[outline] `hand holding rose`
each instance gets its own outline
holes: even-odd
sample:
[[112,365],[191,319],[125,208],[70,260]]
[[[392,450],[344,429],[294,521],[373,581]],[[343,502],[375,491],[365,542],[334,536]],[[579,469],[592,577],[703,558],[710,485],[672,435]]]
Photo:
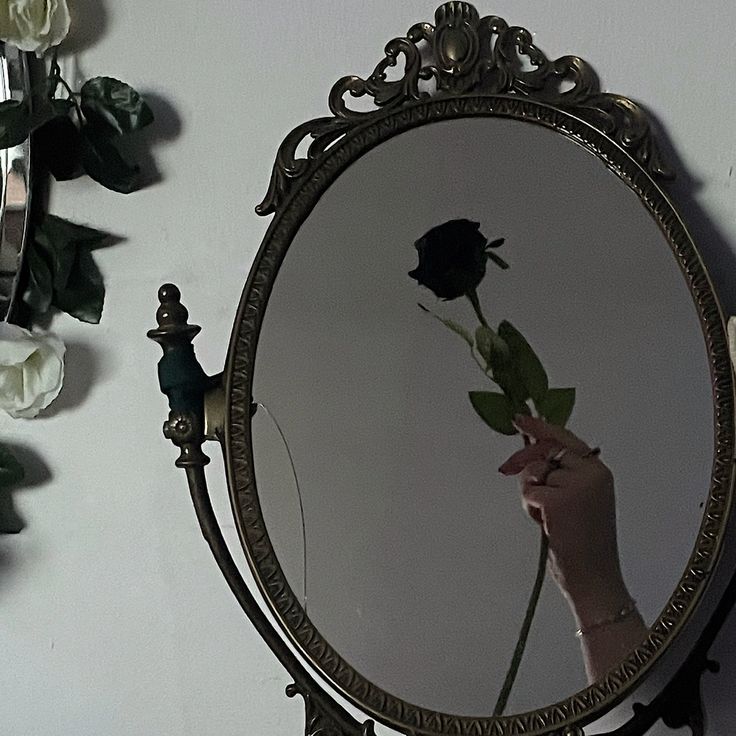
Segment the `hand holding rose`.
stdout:
[[[499,469],[503,474],[520,476],[523,504],[526,511],[543,529],[549,541],[548,565],[551,573],[567,600],[583,634],[583,645],[589,679],[595,680],[640,640],[646,630],[627,589],[621,572],[617,542],[614,485],[612,473],[587,444],[570,432],[534,417],[518,416],[515,420],[519,430],[534,442],[510,457]],[[628,606],[631,613],[617,618]]]

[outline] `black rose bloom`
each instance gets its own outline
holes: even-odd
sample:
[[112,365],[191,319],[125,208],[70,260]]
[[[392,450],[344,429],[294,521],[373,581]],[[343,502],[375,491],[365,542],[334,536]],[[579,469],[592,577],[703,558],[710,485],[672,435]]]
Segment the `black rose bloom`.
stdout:
[[504,240],[497,240],[490,244],[479,231],[480,224],[466,219],[458,219],[449,221],[431,229],[415,243],[419,258],[418,267],[407,274],[420,284],[430,289],[439,297],[445,300],[450,300],[473,293],[484,277],[489,256],[486,247],[498,247]]

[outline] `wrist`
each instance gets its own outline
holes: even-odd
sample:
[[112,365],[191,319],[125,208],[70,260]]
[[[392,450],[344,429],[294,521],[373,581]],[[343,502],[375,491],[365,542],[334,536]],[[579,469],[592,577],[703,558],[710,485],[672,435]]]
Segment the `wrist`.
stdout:
[[579,627],[584,630],[594,626],[599,622],[613,618],[622,610],[632,603],[632,598],[622,578],[620,576],[603,580],[595,581],[583,588],[572,588],[564,593]]

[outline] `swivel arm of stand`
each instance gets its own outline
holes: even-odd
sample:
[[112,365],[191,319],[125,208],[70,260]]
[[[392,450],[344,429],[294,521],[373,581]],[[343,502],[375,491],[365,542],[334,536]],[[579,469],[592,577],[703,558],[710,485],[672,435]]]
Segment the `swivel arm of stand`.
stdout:
[[181,302],[180,290],[170,283],[159,288],[158,296],[160,304],[156,314],[158,326],[147,333],[148,337],[160,344],[164,353],[158,365],[159,386],[169,401],[169,416],[163,427],[164,436],[175,444],[181,453],[174,464],[185,470],[192,500],[201,530],[223,575],[241,607],[256,629],[295,681],[285,689],[289,698],[300,694],[305,701],[306,715],[305,736],[374,736],[373,722],[368,720],[361,724],[323,691],[274,629],[251,593],[231,555],[220,529],[211,504],[204,469],[210,460],[201,449],[205,439],[215,439],[223,443],[222,428],[209,420],[205,412],[206,404],[223,413],[224,397],[221,375],[207,376],[197,360],[192,343],[201,328],[188,323],[188,312]]

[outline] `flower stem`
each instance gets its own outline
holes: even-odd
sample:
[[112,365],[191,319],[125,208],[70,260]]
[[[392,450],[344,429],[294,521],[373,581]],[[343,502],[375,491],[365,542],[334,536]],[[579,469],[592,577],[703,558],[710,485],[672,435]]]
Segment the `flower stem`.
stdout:
[[49,71],[46,83],[46,92],[49,102],[54,99],[59,82],[60,72],[60,67],[58,63],[58,47],[54,47],[52,54]]
[[537,572],[535,580],[512,659],[510,664],[493,712],[494,717],[502,715],[511,692],[524,652],[528,636],[535,613],[545,576],[549,542],[543,529],[541,535]]
[[482,312],[479,299],[476,290],[472,289],[471,291],[467,292],[466,296],[467,296],[481,324],[485,327],[489,327],[489,326]]

